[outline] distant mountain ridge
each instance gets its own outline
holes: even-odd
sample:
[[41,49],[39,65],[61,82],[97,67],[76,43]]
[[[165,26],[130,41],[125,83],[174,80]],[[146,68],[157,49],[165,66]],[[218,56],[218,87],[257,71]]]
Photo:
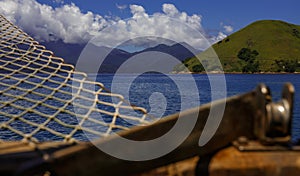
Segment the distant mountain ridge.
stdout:
[[165,53],[171,55],[181,61],[183,61],[188,58],[192,57],[196,54],[198,54],[203,51],[202,50],[198,50],[194,48],[186,43],[182,42],[183,43],[177,43],[170,46],[164,44],[160,44],[154,47],[147,48],[139,52],[135,52],[134,54],[136,54],[149,51],[157,51]]
[[82,50],[85,46],[87,44],[67,44],[65,43],[61,40],[56,40],[58,41],[40,42],[40,44],[46,47],[46,49],[50,50],[55,53],[53,54],[58,57],[62,57],[64,59],[65,63],[69,63],[70,64],[75,65],[78,58],[79,57]]
[[[299,65],[300,61],[300,26],[277,20],[264,20],[260,21],[257,21],[234,33],[221,41],[220,41],[212,46],[219,58],[225,72],[238,72],[247,71],[248,66],[253,66],[251,71],[258,72],[287,72],[300,71]],[[239,52],[246,51],[257,53],[251,60],[251,63],[238,57]],[[197,68],[196,58],[184,60],[184,64],[188,66],[189,70],[194,71],[193,68]],[[206,50],[199,55],[205,55]],[[240,56],[244,53],[240,54]]]
[[[170,56],[177,58],[180,62],[186,59],[186,58],[190,58],[201,52],[201,50],[197,50],[185,43],[179,43],[169,46],[164,44],[160,44],[156,46],[144,49],[144,50],[132,53],[125,51],[121,49],[104,47],[90,46],[91,47],[95,47],[93,50],[98,52],[91,53],[91,57],[97,57],[101,51],[105,53],[110,51],[109,55],[107,56],[105,60],[102,64],[98,72],[105,73],[113,73],[127,60],[132,57],[143,53],[150,52],[154,51],[164,53]],[[54,52],[56,56],[61,57],[66,61],[64,62],[74,65],[76,65],[78,59],[80,55],[86,44],[67,44],[60,40],[56,41],[40,43],[48,49]],[[166,68],[170,73],[175,65],[171,65],[169,66],[168,63],[164,63],[164,58],[160,58],[162,62],[156,64],[166,64],[171,68]],[[146,56],[151,60],[151,54]],[[81,71],[88,71],[87,67],[89,63],[86,64],[86,70]],[[169,56],[164,56],[167,57]]]

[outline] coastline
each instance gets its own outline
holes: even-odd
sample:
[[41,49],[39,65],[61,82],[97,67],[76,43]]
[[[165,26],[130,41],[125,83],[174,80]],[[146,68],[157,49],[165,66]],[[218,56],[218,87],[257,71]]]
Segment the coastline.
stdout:
[[300,72],[292,72],[294,73],[286,72],[257,72],[253,73],[237,72],[180,72],[178,73],[169,73],[172,74],[243,74],[247,75],[251,74],[250,75],[252,74],[261,75],[259,74],[264,75],[279,75],[292,74],[290,75],[296,74],[300,74]]

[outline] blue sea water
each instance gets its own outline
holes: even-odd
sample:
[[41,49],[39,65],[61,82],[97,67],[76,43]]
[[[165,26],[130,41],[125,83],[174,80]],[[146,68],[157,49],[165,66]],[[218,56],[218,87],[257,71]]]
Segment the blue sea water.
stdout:
[[[137,77],[134,75],[118,75],[117,81],[114,80],[115,75],[107,74],[97,75],[97,80],[101,82],[106,86],[110,88],[113,86],[115,87],[114,92],[129,95],[125,96],[131,103],[145,108],[155,116],[166,116],[198,105],[202,105],[211,101],[211,89],[208,76],[204,74],[194,74],[193,78],[196,83],[198,88],[198,92],[189,92],[189,85],[191,82],[189,75],[182,74],[174,75],[152,74],[144,74]],[[281,94],[284,83],[291,82],[294,86],[296,91],[295,95],[294,110],[293,114],[292,131],[293,141],[300,139],[300,80],[300,74],[225,74],[226,86],[226,95],[227,97],[248,92],[255,89],[259,83],[263,83],[270,87],[273,99],[273,101],[277,101],[281,99]],[[157,92],[164,95],[165,99],[163,99],[159,96],[157,96],[159,100],[156,101],[158,107],[155,107],[155,101],[153,98],[149,98],[153,94],[157,94]],[[182,91],[175,83],[179,82],[186,86],[186,90]],[[181,107],[181,101],[189,101],[189,106]],[[160,108],[163,106],[164,113],[162,115]],[[214,77],[221,77],[217,74],[210,76]],[[200,101],[194,102],[197,101],[196,96],[200,97]],[[131,80],[135,77],[134,81]]]
[[[204,74],[184,75],[186,74],[172,74],[168,75],[160,74],[143,74],[138,76],[129,74],[118,75],[108,74],[102,74],[90,77],[104,84],[106,88],[111,89],[112,92],[124,95],[125,99],[129,100],[131,104],[146,108],[151,115],[158,117],[162,117],[197,106],[210,102],[212,94],[218,94],[217,98],[227,97],[248,92],[256,88],[259,83],[264,83],[270,87],[274,101],[279,100],[281,95],[282,87],[285,82],[291,82],[294,86],[296,91],[292,127],[292,134],[294,142],[300,139],[300,108],[299,104],[300,100],[300,87],[299,74],[225,74],[226,87],[226,91],[221,89],[222,84],[222,75],[214,74],[208,76]],[[0,130],[0,135],[1,139],[20,140],[21,136],[16,135],[6,130]],[[44,131],[40,131],[35,137],[42,141],[45,140],[61,140]],[[19,121],[9,124],[14,128],[29,132],[35,130]],[[49,128],[68,134],[71,129],[65,128],[54,122],[48,124]],[[57,118],[63,121],[76,122],[76,117],[69,117],[68,114],[61,113]],[[73,136],[80,140],[87,140],[83,133],[77,133]],[[210,84],[209,77],[214,80],[221,80],[216,83],[217,88],[212,88]],[[53,106],[60,107],[64,105],[53,100],[52,102],[44,102]],[[18,113],[17,109],[6,107],[1,111],[6,111],[12,113]],[[31,113],[28,113],[22,118],[29,119],[39,115]],[[20,105],[27,107],[31,106],[29,102],[20,102]],[[14,89],[6,93],[16,94],[23,94]],[[51,114],[53,110],[48,111],[46,107],[41,107],[43,112]],[[0,101],[10,101],[6,97],[0,94]],[[0,122],[8,120],[4,116],[0,116]],[[21,84],[26,88],[30,89],[33,85]],[[46,94],[47,89],[40,88],[41,93]],[[46,119],[33,118],[40,123]],[[39,100],[39,97],[27,97],[30,98]],[[30,80],[38,83],[42,80]],[[121,124],[121,125],[130,127],[130,124]],[[49,82],[49,86],[58,86],[53,84]],[[0,86],[0,91],[6,88]],[[71,110],[71,105],[66,107]],[[125,123],[122,120],[117,123]],[[25,96],[34,96],[30,94]],[[69,99],[72,97],[64,97]],[[15,84],[13,82],[8,84]],[[220,84],[218,88],[218,83]]]

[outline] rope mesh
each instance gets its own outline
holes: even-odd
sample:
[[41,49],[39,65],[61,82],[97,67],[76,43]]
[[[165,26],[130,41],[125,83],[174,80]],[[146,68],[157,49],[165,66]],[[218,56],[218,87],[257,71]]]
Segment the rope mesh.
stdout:
[[2,16],[0,14],[0,119],[0,140],[5,141],[23,140],[36,143],[48,141],[58,141],[75,142],[87,140],[87,138],[94,139],[107,136],[115,131],[128,129],[133,125],[145,125],[150,123],[145,109],[138,107],[129,105],[120,94],[109,93],[102,83],[88,81],[85,73],[78,72],[74,71],[74,67],[64,63],[63,59],[55,57],[51,51],[47,50],[37,42]]

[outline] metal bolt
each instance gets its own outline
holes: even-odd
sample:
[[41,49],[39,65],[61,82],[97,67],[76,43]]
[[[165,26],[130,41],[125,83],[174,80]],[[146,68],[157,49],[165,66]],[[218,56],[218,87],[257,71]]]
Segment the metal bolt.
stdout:
[[238,138],[238,143],[243,146],[249,145],[248,144],[248,139],[244,136],[242,136]]

